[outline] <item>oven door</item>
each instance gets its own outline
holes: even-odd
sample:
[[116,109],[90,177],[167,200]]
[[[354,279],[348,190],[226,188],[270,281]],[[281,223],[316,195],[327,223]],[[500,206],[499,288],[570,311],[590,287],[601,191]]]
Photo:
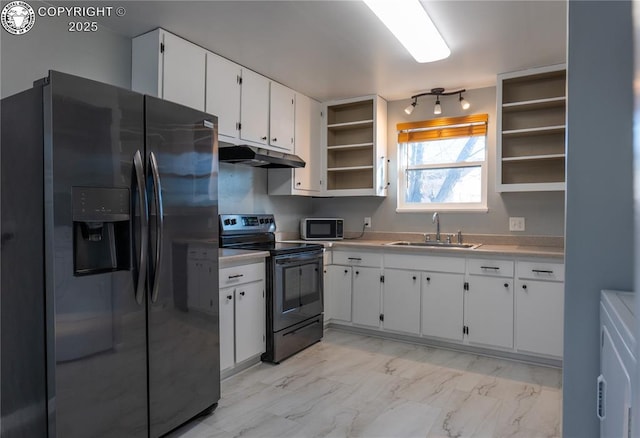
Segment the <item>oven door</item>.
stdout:
[[323,310],[323,254],[321,250],[315,251],[282,255],[273,258],[273,319],[273,330],[277,332],[295,324],[321,314]]

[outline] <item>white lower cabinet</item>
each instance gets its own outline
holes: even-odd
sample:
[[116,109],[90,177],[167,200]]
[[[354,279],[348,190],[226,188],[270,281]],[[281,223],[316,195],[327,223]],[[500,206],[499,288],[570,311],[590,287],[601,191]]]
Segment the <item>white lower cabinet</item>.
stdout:
[[352,283],[353,300],[352,319],[353,323],[366,326],[375,327],[380,327],[380,303],[381,273],[379,268],[363,267],[358,266],[353,268]]
[[466,290],[464,311],[465,327],[469,343],[509,349],[513,348],[513,326],[514,306],[513,284],[514,264],[513,260],[467,259],[468,280]]
[[563,352],[564,281],[564,268],[562,264],[550,263],[517,261],[517,269],[515,319],[516,350],[523,352],[561,357]]
[[409,333],[418,335],[420,332],[420,285],[421,283],[420,272],[414,271],[395,269],[385,269],[384,274],[383,297],[383,325],[384,329]]
[[265,267],[264,262],[221,268],[220,273],[219,307],[220,315],[220,366],[221,372],[227,370],[248,359],[259,355],[266,350],[265,336],[266,326],[265,279]]
[[238,286],[235,292],[235,362],[241,362],[265,351],[265,335],[266,321],[264,281],[260,281]]
[[561,357],[563,352],[563,326],[564,304],[564,283],[524,280],[518,280],[516,284],[516,347],[518,351]]
[[352,302],[352,267],[348,266],[330,265],[326,267],[327,274],[325,284],[325,320],[338,320],[347,322],[351,322]]
[[220,344],[220,369],[225,370],[233,366],[235,362],[234,346],[235,330],[235,288],[221,288],[219,292],[219,304]]
[[428,272],[422,274],[422,335],[461,342],[463,337],[464,273],[450,273]]
[[564,264],[540,260],[526,260],[424,255],[399,253],[397,249],[384,253],[337,250],[333,249],[332,254],[333,265],[327,266],[325,286],[325,317],[328,322],[397,333],[486,349],[540,357],[542,361],[562,359],[564,292]]

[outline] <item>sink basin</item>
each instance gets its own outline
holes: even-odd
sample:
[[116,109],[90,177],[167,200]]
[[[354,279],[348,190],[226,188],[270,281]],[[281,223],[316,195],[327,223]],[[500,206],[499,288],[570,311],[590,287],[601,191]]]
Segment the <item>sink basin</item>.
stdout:
[[385,245],[396,246],[404,246],[427,247],[433,247],[454,248],[475,249],[482,245],[481,244],[463,243],[449,243],[441,241],[410,242],[408,241],[398,241],[389,243]]

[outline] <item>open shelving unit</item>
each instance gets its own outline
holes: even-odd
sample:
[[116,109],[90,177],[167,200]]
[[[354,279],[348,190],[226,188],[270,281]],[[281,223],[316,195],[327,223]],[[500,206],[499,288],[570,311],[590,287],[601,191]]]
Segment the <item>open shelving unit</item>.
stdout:
[[326,194],[333,196],[354,196],[363,195],[386,196],[386,190],[386,113],[386,101],[377,96],[366,97],[332,102],[325,104],[326,124],[324,144],[325,148]]
[[501,192],[510,191],[560,191],[565,189],[565,135],[566,101],[566,72],[564,64],[499,75],[497,92],[498,102],[498,155],[497,190]]

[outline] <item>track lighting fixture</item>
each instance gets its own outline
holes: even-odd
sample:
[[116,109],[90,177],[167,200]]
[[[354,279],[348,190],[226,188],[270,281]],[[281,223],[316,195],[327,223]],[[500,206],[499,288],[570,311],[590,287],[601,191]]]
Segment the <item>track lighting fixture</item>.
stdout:
[[462,93],[466,91],[465,89],[458,90],[449,92],[446,92],[444,88],[433,88],[428,92],[422,93],[415,95],[411,97],[412,103],[408,106],[404,110],[406,114],[410,115],[416,107],[418,97],[427,96],[427,95],[436,96],[436,100],[434,108],[434,114],[438,115],[442,113],[442,108],[440,100],[440,96],[459,95],[459,102],[463,110],[466,110],[470,108],[470,103],[463,98]]

